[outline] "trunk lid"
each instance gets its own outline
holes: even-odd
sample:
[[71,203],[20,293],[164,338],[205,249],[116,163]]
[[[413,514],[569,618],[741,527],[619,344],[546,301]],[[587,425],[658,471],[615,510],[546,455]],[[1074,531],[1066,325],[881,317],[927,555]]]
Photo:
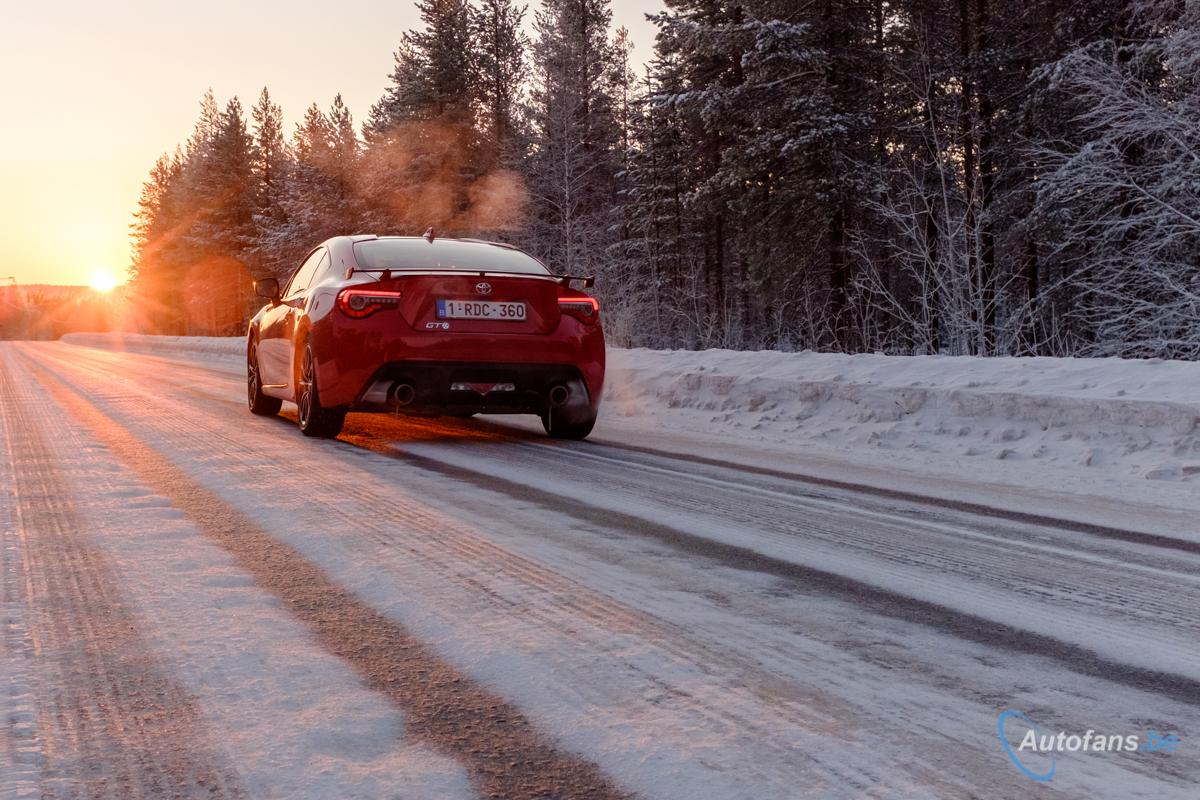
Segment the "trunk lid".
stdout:
[[548,334],[559,325],[559,286],[555,281],[534,276],[462,274],[393,274],[391,279],[377,286],[402,292],[399,310],[406,322],[415,330],[448,333]]

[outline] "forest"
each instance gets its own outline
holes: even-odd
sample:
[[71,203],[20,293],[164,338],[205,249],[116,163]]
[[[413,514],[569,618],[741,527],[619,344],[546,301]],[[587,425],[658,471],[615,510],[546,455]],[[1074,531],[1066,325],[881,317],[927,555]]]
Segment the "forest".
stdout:
[[654,40],[635,51],[625,29],[614,29],[608,0],[539,0],[532,9],[511,0],[420,0],[421,27],[400,34],[387,90],[358,122],[340,97],[310,106],[291,132],[267,88],[250,108],[206,94],[192,136],[154,163],[136,209],[131,277],[146,332],[237,335],[254,309],[253,278],[286,275],[313,246],[329,236],[354,233],[419,234],[431,226],[444,235],[497,239],[520,245],[560,272],[594,275],[610,344],[663,348],[806,349],[855,352],[1200,358],[1200,0],[666,0]]

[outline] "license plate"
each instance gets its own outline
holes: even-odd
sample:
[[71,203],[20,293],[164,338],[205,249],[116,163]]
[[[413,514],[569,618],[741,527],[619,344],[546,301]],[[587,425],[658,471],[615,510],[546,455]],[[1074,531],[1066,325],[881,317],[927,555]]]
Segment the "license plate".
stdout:
[[440,299],[436,300],[436,316],[440,319],[462,319],[504,321],[524,321],[526,317],[526,304],[522,302],[509,302]]

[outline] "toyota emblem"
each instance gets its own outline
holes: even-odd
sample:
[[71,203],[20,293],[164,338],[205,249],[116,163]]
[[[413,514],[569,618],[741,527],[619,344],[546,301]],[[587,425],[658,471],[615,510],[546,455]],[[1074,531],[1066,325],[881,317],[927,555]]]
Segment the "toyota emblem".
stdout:
[[478,294],[485,295],[490,294],[492,290],[491,284],[486,282],[480,282],[475,285],[475,289]]

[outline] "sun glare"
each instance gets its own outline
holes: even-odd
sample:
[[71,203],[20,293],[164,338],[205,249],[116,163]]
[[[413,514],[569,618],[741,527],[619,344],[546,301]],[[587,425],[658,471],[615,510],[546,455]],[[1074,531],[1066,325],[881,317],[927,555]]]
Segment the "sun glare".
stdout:
[[97,292],[106,293],[114,289],[120,282],[116,275],[110,270],[97,270],[92,272],[89,282],[89,286]]

